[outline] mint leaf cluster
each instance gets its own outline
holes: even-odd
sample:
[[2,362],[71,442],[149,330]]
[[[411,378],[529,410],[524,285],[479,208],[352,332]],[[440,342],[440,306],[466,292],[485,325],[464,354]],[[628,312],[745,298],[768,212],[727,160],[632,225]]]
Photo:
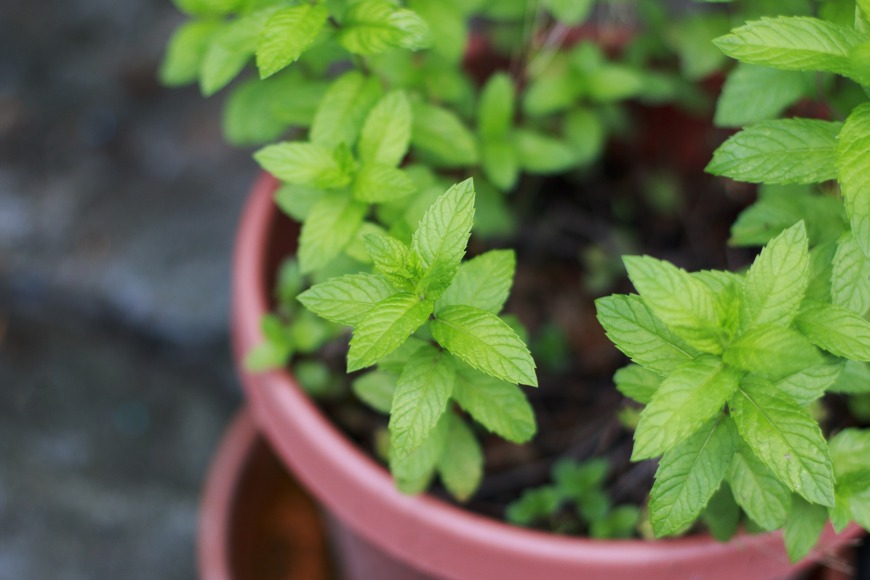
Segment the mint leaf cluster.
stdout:
[[585,533],[594,538],[628,538],[634,535],[641,516],[638,506],[628,505],[615,506],[603,487],[610,467],[606,459],[593,459],[581,463],[571,460],[562,460],[553,465],[552,472],[552,484],[526,490],[521,497],[507,506],[506,520],[517,525],[543,527],[557,533],[574,534]]
[[[870,324],[866,317],[870,270],[868,217],[870,128],[867,103],[858,98],[845,121],[773,118],[807,93],[807,72],[841,76],[863,85],[870,41],[864,8],[859,7],[852,22],[843,23],[802,16],[767,18],[751,22],[714,41],[727,54],[742,62],[728,79],[717,109],[717,122],[726,126],[750,124],[717,149],[707,171],[734,179],[763,184],[758,202],[743,213],[732,229],[732,241],[739,245],[766,244],[749,269],[743,275],[717,271],[689,272],[650,257],[626,257],[624,266],[639,295],[614,296],[597,300],[598,316],[609,337],[634,363],[615,375],[618,390],[644,406],[637,423],[633,461],[661,457],[650,497],[650,521],[657,537],[682,533],[701,517],[716,536],[725,540],[734,532],[742,510],[761,530],[783,528],[787,550],[794,561],[811,550],[829,516],[839,531],[852,519],[866,526],[863,499],[870,483],[864,462],[849,463],[843,450],[858,451],[867,432],[847,429],[827,442],[820,427],[818,400],[827,392],[866,392],[866,367],[870,357]],[[821,194],[812,186],[835,180],[843,199]],[[740,104],[753,95],[766,95],[755,105],[740,110]]]
[[303,290],[305,282],[295,259],[291,258],[283,263],[280,269],[274,298],[277,306],[274,312],[262,318],[261,327],[264,341],[245,355],[245,367],[255,372],[281,368],[292,362],[292,370],[302,386],[311,396],[321,397],[329,395],[335,390],[336,382],[334,375],[323,361],[315,357],[326,343],[336,338],[341,333],[341,327],[318,317],[302,308],[296,299],[297,294]]
[[483,454],[473,432],[457,412],[454,403],[490,431],[518,444],[527,440],[535,433],[535,422],[529,405],[518,384],[537,386],[535,364],[522,338],[498,316],[510,291],[515,265],[513,251],[494,250],[462,262],[474,220],[474,186],[471,179],[452,186],[429,207],[407,244],[381,231],[365,235],[365,244],[373,265],[373,271],[333,277],[301,293],[297,299],[310,311],[332,322],[354,327],[347,359],[348,373],[377,365],[377,369],[355,380],[354,389],[361,399],[382,412],[389,413],[390,466],[400,488],[409,492],[423,491],[436,471],[454,496],[465,500],[475,491],[482,475]]
[[[734,500],[763,530],[785,526],[790,503],[806,502],[822,510],[835,507],[835,479],[830,450],[809,407],[833,385],[845,359],[869,360],[870,322],[842,307],[805,299],[811,273],[806,229],[801,221],[771,240],[744,275],[710,271],[691,273],[650,257],[627,257],[624,263],[639,295],[613,296],[597,300],[598,318],[614,344],[635,363],[615,376],[620,391],[644,405],[636,431],[633,461],[662,456],[650,498],[650,520],[657,536],[682,534],[701,514],[724,481],[734,492]],[[776,502],[763,499],[774,492]]]
[[255,158],[264,168],[288,184],[281,197],[287,200],[283,207],[303,221],[298,253],[301,271],[306,274],[325,267],[346,249],[362,226],[371,204],[395,201],[414,193],[417,188],[409,174],[397,167],[407,152],[410,140],[411,118],[410,106],[404,92],[398,91],[381,96],[381,86],[353,70],[335,80],[326,92],[314,118],[308,142],[287,142],[267,146],[256,153]]

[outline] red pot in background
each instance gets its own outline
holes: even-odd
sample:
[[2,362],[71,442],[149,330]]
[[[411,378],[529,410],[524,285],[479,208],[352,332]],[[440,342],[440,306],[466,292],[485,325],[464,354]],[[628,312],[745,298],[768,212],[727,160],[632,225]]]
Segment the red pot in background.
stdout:
[[[465,579],[623,579],[649,578],[764,579],[780,577],[801,570],[859,536],[863,531],[854,524],[837,536],[829,526],[814,553],[796,566],[789,564],[780,534],[740,535],[725,545],[703,535],[658,541],[626,540],[605,541],[566,537],[518,528],[465,511],[427,495],[405,496],[396,490],[388,472],[338,431],[299,387],[294,377],[284,370],[252,375],[237,363],[255,422],[285,463],[334,518],[349,578],[422,578],[429,577]],[[279,213],[272,200],[278,182],[265,174],[256,182],[242,219],[235,248],[232,313],[234,346],[237,362],[262,339],[259,320],[269,310],[276,267],[282,257],[295,250],[296,227]]]
[[249,411],[243,410],[236,417],[221,441],[210,468],[200,510],[197,550],[199,577],[203,580],[326,580],[333,577],[326,539],[325,527],[317,507],[308,495],[288,473],[258,434]]

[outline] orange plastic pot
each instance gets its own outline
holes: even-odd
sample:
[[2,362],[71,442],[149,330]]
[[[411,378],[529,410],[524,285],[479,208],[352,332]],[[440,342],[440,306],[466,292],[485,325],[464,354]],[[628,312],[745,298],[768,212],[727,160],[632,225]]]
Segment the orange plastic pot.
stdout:
[[[334,517],[344,546],[350,549],[343,555],[348,577],[380,579],[431,577],[476,580],[493,578],[526,580],[534,578],[559,579],[663,579],[686,578],[717,580],[780,578],[802,570],[863,533],[856,525],[837,536],[829,526],[813,553],[797,565],[790,565],[779,533],[756,535],[740,534],[728,543],[720,543],[705,535],[657,541],[627,540],[603,541],[559,536],[519,528],[462,510],[428,495],[408,496],[397,492],[388,471],[346,438],[302,391],[293,376],[284,370],[258,374],[247,373],[239,364],[241,378],[257,425],[292,471]],[[275,209],[272,198],[278,182],[265,174],[257,180],[243,215],[235,248],[232,313],[234,345],[237,361],[262,340],[260,319],[269,309],[276,264],[293,249],[297,229]]]

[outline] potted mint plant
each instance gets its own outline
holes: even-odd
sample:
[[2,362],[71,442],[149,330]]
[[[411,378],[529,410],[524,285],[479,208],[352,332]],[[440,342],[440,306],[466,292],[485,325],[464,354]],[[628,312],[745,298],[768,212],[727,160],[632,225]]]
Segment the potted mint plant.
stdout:
[[[206,95],[224,88],[254,59],[260,78],[235,85],[224,116],[228,138],[237,143],[268,143],[253,156],[270,175],[258,180],[240,229],[234,284],[234,333],[246,389],[257,423],[283,458],[341,523],[338,534],[354,570],[415,570],[446,577],[669,577],[696,572],[763,577],[784,574],[859,532],[867,524],[870,460],[865,459],[870,333],[870,227],[867,84],[870,59],[867,3],[735,3],[732,10],[706,6],[672,20],[656,2],[639,2],[637,9],[649,27],[626,36],[624,5],[586,2],[324,2],[301,3],[264,0],[178,0],[193,17],[172,39],[161,75],[170,84],[198,81]],[[709,173],[761,185],[758,199],[732,226],[733,244],[764,247],[740,272],[712,268],[717,259],[653,242],[677,236],[659,225],[680,222],[679,175],[644,175],[622,183],[612,176],[644,167],[644,140],[630,129],[674,109],[702,109],[707,92],[696,82],[725,70],[725,54],[741,62],[728,74],[716,107],[716,124],[745,127],[713,154]],[[613,375],[617,390],[632,401],[584,442],[583,421],[594,422],[602,392],[588,376],[597,325],[588,314],[594,289],[576,282],[580,275],[610,290],[620,285],[617,253],[645,253],[676,256],[695,273],[648,255],[623,259],[636,294],[613,294],[594,302],[601,328],[631,362]],[[505,456],[524,473],[525,490],[489,490],[502,504],[476,507],[545,533],[496,522],[422,493],[438,478],[444,495],[469,504],[484,482],[484,466]],[[528,457],[517,447],[536,436],[554,439],[561,428],[564,451]],[[548,409],[547,382],[577,387]],[[810,102],[816,118],[778,118]],[[527,300],[509,298],[517,271]],[[574,301],[558,291],[566,279],[575,280]],[[567,247],[564,231],[579,233],[583,244]],[[656,150],[684,145],[657,135]],[[596,447],[611,463],[590,459]],[[686,538],[657,542],[649,540],[688,533]],[[601,211],[613,226],[600,231]],[[561,537],[582,532],[595,540]]]

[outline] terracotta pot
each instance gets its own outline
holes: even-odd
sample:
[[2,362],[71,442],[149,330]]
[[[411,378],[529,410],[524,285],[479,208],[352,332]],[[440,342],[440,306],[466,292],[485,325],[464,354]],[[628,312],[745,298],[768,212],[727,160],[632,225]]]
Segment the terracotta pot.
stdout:
[[[741,534],[725,545],[705,535],[658,541],[626,540],[601,541],[560,536],[517,528],[458,508],[427,495],[407,496],[397,492],[387,471],[338,431],[297,385],[295,378],[285,370],[252,375],[239,366],[244,387],[257,425],[300,480],[334,517],[351,552],[346,555],[351,578],[413,578],[425,573],[438,578],[475,579],[631,579],[642,578],[765,579],[781,577],[803,569],[863,533],[854,524],[838,537],[829,526],[813,554],[795,567],[789,564],[779,532],[754,536]],[[283,252],[292,251],[296,231],[274,206],[271,197],[278,183],[271,177],[263,176],[256,182],[242,219],[235,250],[232,312],[234,344],[237,360],[262,340],[259,320],[269,309],[274,267]],[[402,563],[398,569],[390,567],[394,560]]]
[[289,474],[256,431],[254,423],[249,413],[244,409],[237,416],[223,438],[210,469],[200,511],[197,551],[199,572],[201,580],[326,580],[332,577],[325,527],[317,507],[310,497]]

